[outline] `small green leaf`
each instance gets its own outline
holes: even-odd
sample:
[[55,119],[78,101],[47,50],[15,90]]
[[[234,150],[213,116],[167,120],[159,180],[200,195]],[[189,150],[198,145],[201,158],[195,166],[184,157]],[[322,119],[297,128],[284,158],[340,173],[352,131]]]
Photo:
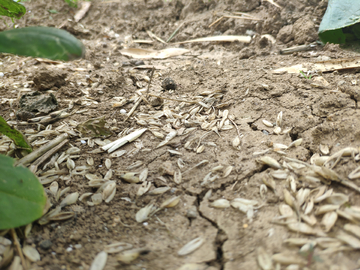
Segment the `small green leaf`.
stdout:
[[47,27],[38,27],[33,27],[21,28],[0,32],[0,52],[28,56],[46,58],[54,60],[60,60],[67,61],[77,59],[83,57],[85,53],[85,49],[82,43],[67,31],[55,28]]
[[52,14],[55,14],[60,13],[56,10],[52,9],[47,11]]
[[5,16],[13,18],[21,18],[26,12],[26,8],[22,5],[12,0],[0,0],[0,16]]
[[46,203],[46,196],[42,185],[33,173],[28,169],[24,167],[14,167],[14,162],[15,160],[7,156],[0,155],[0,230],[14,228],[25,225],[41,217]]
[[29,152],[33,151],[32,150],[31,145],[27,142],[22,133],[15,129],[10,127],[4,119],[0,116],[0,133],[1,133],[5,135],[14,141],[15,145],[19,148],[27,150]]

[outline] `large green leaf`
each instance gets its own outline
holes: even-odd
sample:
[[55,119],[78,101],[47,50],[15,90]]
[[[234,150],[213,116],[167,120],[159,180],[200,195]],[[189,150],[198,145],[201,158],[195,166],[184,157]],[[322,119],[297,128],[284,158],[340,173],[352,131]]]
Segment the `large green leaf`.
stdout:
[[33,151],[32,150],[31,145],[27,142],[22,133],[15,129],[10,127],[4,119],[0,116],[0,133],[1,133],[5,135],[14,141],[15,145],[19,148],[27,150],[29,152]]
[[339,44],[360,40],[360,0],[329,0],[327,9],[319,28],[319,36],[322,42],[338,43]]
[[0,16],[5,16],[13,18],[14,17],[19,19],[20,18],[26,13],[26,8],[22,5],[13,1],[14,0],[0,0]]
[[14,167],[14,159],[0,154],[0,230],[5,229],[18,227],[29,223],[41,217],[43,212],[46,201],[46,196],[43,187],[34,174],[30,172],[30,170],[22,166]]
[[47,27],[36,27],[21,28],[0,32],[0,53],[9,53],[26,56],[46,58],[54,60],[62,60],[67,61],[77,59],[83,57],[85,53],[85,49],[82,43],[67,31],[55,28]]

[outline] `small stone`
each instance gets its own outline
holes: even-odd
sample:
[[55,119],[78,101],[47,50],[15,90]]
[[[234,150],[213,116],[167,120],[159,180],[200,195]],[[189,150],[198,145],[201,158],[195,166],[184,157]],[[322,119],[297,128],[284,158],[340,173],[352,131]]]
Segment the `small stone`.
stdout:
[[165,78],[162,83],[162,88],[166,90],[176,90],[177,86],[177,85],[173,79],[169,77],[167,78]]
[[159,170],[160,175],[174,175],[175,172],[171,162],[169,161],[165,161],[165,162],[161,164],[158,170]]
[[145,64],[143,60],[138,60],[140,61],[137,61],[133,64],[136,66],[146,65]]
[[40,248],[44,250],[47,250],[51,248],[49,247],[51,247],[53,243],[49,240],[47,239],[48,240],[44,240],[39,243]]
[[198,214],[197,210],[195,206],[190,207],[187,211],[187,215],[186,213],[187,218],[195,218],[193,219],[197,218]]

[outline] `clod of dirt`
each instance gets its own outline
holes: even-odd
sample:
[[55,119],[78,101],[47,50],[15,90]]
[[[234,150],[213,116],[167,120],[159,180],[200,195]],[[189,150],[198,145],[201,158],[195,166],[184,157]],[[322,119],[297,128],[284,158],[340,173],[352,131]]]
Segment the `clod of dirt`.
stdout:
[[48,113],[56,109],[58,105],[58,103],[54,95],[51,93],[48,95],[42,95],[39,91],[38,93],[37,91],[32,93],[24,95],[20,98],[19,105],[20,105],[20,109],[17,113],[17,118],[22,120],[26,120],[32,117],[34,112],[42,112],[47,114]]
[[239,59],[245,59],[249,58],[254,55],[256,54],[254,50],[252,48],[246,47],[242,49],[239,54]]
[[303,44],[307,42],[312,42],[316,41],[318,37],[314,22],[310,16],[304,16],[296,21],[293,26],[293,31],[294,39],[295,43],[299,44]]
[[54,87],[60,88],[62,86],[66,84],[65,77],[66,79],[67,74],[63,72],[56,70],[40,70],[39,72],[34,75],[33,80],[34,84],[37,89],[41,91],[44,90],[48,90],[53,88]]
[[186,18],[190,14],[199,12],[206,8],[204,1],[200,0],[193,0],[189,2],[182,10],[180,17],[182,19]]
[[293,30],[293,25],[287,25],[283,27],[279,30],[279,31],[277,35],[276,39],[286,44],[287,43],[294,39]]
[[166,90],[176,90],[177,86],[176,82],[171,78],[165,78],[163,82],[162,83],[162,88]]
[[159,168],[159,171],[160,175],[174,175],[175,172],[172,165],[170,161],[168,161],[164,162]]
[[158,97],[152,97],[152,99],[151,97],[149,101],[151,105],[151,106],[156,107],[161,106],[163,103],[164,102],[163,99],[162,99]]

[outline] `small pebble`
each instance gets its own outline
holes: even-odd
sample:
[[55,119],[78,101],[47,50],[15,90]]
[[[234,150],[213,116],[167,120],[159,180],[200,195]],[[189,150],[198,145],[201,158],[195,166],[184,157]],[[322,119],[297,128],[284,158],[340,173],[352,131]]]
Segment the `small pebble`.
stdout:
[[265,130],[262,130],[262,133],[266,135],[269,135],[269,132]]
[[48,240],[44,240],[39,243],[40,248],[44,250],[48,250],[52,245],[53,244],[50,240],[46,239]]
[[135,64],[134,62],[135,66],[145,65],[144,61],[142,60],[138,60],[140,61],[136,61]]
[[165,78],[162,83],[162,88],[166,90],[176,90],[177,86],[176,82],[171,78],[169,77],[167,78]]
[[124,109],[121,109],[120,112],[122,114],[126,114],[128,112]]
[[0,78],[4,77],[4,73],[2,72],[0,72]]
[[86,144],[86,141],[85,140],[81,140],[82,145],[83,144]]
[[189,218],[197,218],[198,214],[197,210],[195,206],[190,207],[187,211],[187,214],[185,215]]

